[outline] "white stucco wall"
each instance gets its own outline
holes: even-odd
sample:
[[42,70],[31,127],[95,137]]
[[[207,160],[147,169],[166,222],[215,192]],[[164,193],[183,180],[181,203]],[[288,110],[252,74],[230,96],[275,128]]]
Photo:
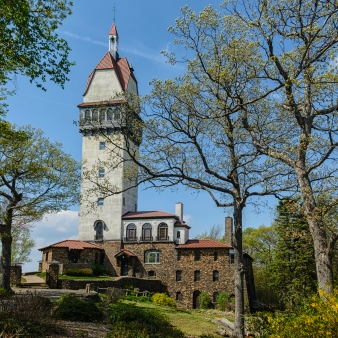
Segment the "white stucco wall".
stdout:
[[137,232],[136,237],[138,238],[142,236],[142,226],[146,223],[148,223],[152,225],[152,236],[154,241],[156,240],[156,236],[158,236],[158,225],[163,222],[167,224],[168,226],[168,232],[169,240],[172,241],[174,237],[174,224],[177,220],[174,218],[170,218],[162,219],[164,218],[161,218],[157,219],[138,219],[122,220],[122,225],[123,237],[126,237],[126,230],[128,225],[132,223],[136,225],[137,229]]
[[83,101],[84,103],[91,102],[107,101],[115,97],[117,93],[122,92],[122,89],[115,72],[114,69],[108,69],[104,70],[96,70],[86,93],[84,96]]
[[[189,229],[188,229],[185,227],[175,227],[174,232],[174,239],[176,242],[177,240],[179,244],[185,244],[189,238]],[[178,230],[180,233],[180,238],[177,238],[177,234]]]
[[[137,202],[137,188],[134,188],[122,194],[109,196],[104,199],[104,205],[95,207],[94,209],[90,208],[90,203],[83,200],[80,206],[79,240],[93,240],[96,233],[94,226],[95,221],[100,220],[104,222],[106,226],[103,232],[104,240],[121,240],[121,215],[128,211],[133,211]],[[83,136],[82,145],[82,158],[84,162],[83,167],[90,169],[96,164],[98,160],[105,161],[109,160],[111,153],[109,150],[109,145],[106,141],[107,146],[105,150],[100,150],[100,142],[106,140],[102,137],[88,136]],[[110,183],[120,189],[122,188],[123,176],[123,168],[121,166],[111,171],[101,165],[100,167],[106,170],[104,179],[109,179]],[[86,190],[93,185],[89,182],[83,179],[81,189],[81,193],[86,195]],[[88,200],[96,205],[97,199],[102,196],[93,196]],[[123,206],[123,197],[125,198],[126,206]],[[94,175],[98,175],[98,170],[94,170]]]

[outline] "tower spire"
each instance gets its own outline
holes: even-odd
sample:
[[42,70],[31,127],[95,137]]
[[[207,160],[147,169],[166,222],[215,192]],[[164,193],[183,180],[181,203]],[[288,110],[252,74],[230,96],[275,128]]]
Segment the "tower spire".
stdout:
[[115,4],[114,2],[113,11],[113,23],[109,32],[109,50],[111,54],[115,60],[118,58],[118,35],[115,23],[115,15],[116,13]]
[[115,4],[114,2],[113,9],[113,24],[117,23],[115,21],[116,8],[115,10]]

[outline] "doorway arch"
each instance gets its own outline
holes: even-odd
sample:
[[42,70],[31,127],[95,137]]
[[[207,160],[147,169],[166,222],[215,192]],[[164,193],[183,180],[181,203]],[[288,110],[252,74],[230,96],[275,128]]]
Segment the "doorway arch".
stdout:
[[201,293],[201,292],[197,290],[193,292],[193,309],[199,308],[199,300],[198,298]]

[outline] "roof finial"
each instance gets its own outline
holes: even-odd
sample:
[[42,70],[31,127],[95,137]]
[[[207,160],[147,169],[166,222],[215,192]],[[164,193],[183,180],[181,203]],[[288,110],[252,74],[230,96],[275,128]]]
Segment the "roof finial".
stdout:
[[114,2],[113,13],[113,22],[115,25],[115,15],[116,11],[115,7],[115,3]]

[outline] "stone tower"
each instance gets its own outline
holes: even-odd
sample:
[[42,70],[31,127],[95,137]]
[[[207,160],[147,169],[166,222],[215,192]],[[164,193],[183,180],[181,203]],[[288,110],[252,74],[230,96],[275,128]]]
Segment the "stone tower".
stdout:
[[[114,169],[97,166],[98,161],[105,161],[111,156],[110,147],[105,135],[122,139],[120,134],[123,123],[123,117],[120,110],[121,100],[114,99],[121,93],[130,92],[138,94],[137,81],[134,75],[132,67],[125,57],[120,58],[118,52],[118,43],[119,37],[114,23],[109,32],[108,51],[89,75],[83,96],[83,103],[78,105],[80,112],[80,132],[82,136],[82,152],[83,168],[89,169],[94,168],[93,170],[98,179],[106,179],[120,190],[124,189],[126,185],[123,176],[123,164]],[[79,239],[87,241],[100,240],[122,240],[121,225],[121,216],[129,211],[137,211],[137,203],[138,193],[137,188],[131,188],[123,193],[102,198],[99,194],[81,201],[80,212]],[[80,194],[85,195],[87,190],[91,188],[92,183],[83,180]],[[120,156],[127,156],[121,150]]]

